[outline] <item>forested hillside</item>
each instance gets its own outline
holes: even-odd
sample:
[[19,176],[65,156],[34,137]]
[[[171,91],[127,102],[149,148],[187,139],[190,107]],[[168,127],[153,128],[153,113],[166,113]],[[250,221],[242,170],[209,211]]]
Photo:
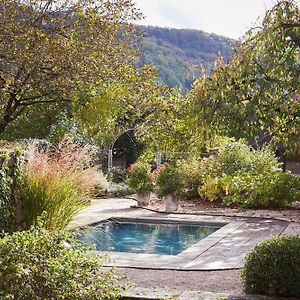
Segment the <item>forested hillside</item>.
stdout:
[[172,86],[179,86],[186,90],[190,88],[194,75],[198,75],[202,67],[210,69],[219,53],[223,57],[229,57],[231,53],[231,48],[235,41],[231,39],[221,36],[204,32],[199,30],[183,29],[173,29],[147,26],[143,28],[146,37],[143,42],[143,54],[139,60],[139,64],[152,64],[158,68],[159,72],[159,78],[162,82]]

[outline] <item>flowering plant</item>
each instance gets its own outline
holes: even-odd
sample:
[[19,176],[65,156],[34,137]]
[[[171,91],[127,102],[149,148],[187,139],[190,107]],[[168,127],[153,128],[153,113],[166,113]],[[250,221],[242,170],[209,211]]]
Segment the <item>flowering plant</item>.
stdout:
[[151,173],[151,167],[149,164],[143,163],[139,162],[141,163],[135,163],[130,166],[128,170],[130,174],[130,176],[128,182],[129,187],[133,189],[135,192],[140,193],[146,191],[151,191],[153,187],[153,185],[150,177]]
[[161,166],[153,173],[154,175],[155,188],[156,192],[159,196],[164,196],[169,194],[173,194],[177,195],[182,193],[183,188],[183,183],[179,173],[176,167],[172,165],[164,165],[162,166]]

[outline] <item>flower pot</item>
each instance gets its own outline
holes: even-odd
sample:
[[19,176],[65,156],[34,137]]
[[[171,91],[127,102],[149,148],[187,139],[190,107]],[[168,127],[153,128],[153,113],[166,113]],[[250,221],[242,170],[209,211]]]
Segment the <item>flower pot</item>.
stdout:
[[172,194],[167,194],[169,195],[165,195],[163,198],[165,206],[165,211],[168,212],[172,212],[177,211],[179,203],[178,197]]
[[142,206],[149,205],[150,201],[151,191],[142,191],[144,192],[137,193],[137,197],[136,198],[138,206]]

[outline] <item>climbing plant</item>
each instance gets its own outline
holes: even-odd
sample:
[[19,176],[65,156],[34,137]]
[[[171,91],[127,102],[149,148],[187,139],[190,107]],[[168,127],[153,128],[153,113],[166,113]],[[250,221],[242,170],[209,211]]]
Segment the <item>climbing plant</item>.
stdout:
[[0,230],[6,231],[10,231],[14,229],[18,222],[17,218],[20,204],[18,202],[16,195],[18,189],[17,188],[21,181],[23,169],[22,166],[23,162],[22,149],[16,149],[11,152],[6,152],[0,153],[0,212],[1,210],[0,219]]

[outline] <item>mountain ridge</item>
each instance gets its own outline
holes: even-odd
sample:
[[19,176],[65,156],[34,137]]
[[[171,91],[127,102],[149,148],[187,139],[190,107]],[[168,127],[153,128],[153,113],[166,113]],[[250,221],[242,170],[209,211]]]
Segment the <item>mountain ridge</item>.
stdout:
[[143,52],[138,61],[138,65],[151,64],[155,66],[158,70],[158,75],[159,81],[173,87],[177,86],[181,88],[185,91],[189,90],[194,78],[200,76],[202,67],[208,71],[212,69],[216,58],[220,55],[226,59],[232,54],[232,48],[236,42],[236,40],[218,35],[213,33],[208,33],[201,30],[191,29],[182,29],[166,28],[154,26],[139,26],[145,35],[142,45]]

